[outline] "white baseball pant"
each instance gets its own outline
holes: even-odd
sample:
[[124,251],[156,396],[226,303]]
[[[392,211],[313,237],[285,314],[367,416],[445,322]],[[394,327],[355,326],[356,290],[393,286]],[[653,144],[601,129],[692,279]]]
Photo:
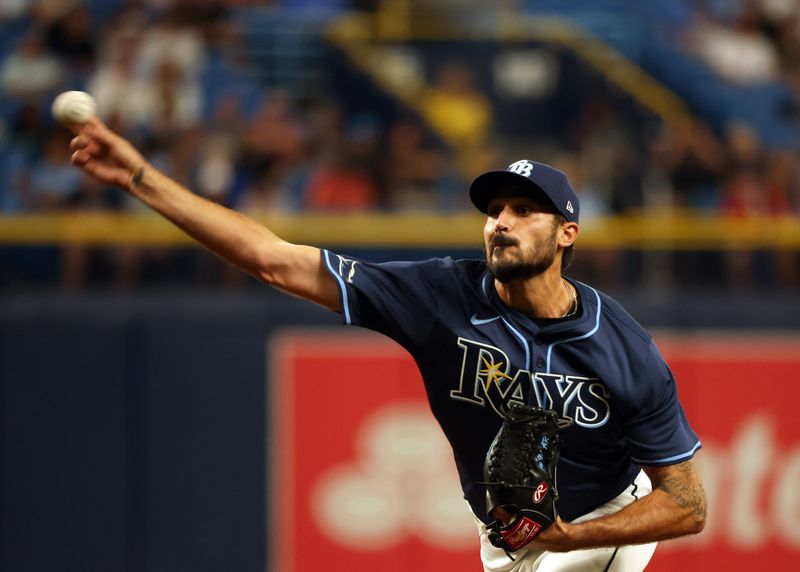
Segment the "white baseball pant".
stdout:
[[[535,550],[529,547],[525,547],[513,553],[515,560],[511,560],[502,549],[493,546],[489,541],[486,529],[482,522],[474,517],[480,534],[481,558],[485,572],[640,572],[644,570],[655,550],[657,543],[576,550],[564,553]],[[597,509],[571,521],[577,523],[616,512],[626,505],[647,494],[652,490],[651,482],[644,472],[640,471],[633,484],[616,497]]]

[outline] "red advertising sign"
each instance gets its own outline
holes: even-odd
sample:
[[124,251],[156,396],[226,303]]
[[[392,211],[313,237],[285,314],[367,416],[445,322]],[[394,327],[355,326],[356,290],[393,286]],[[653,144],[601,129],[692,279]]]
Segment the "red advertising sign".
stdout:
[[800,428],[797,405],[800,398],[800,338],[719,335],[713,337],[699,336],[670,339],[664,336],[657,339],[679,383],[680,396],[693,427],[703,440],[703,450],[696,456],[709,502],[707,528],[699,536],[663,543],[656,552],[651,570],[800,570]]
[[[273,415],[271,477],[274,493],[271,498],[271,569],[276,572],[347,571],[407,571],[480,570],[476,527],[461,494],[450,448],[429,411],[417,367],[404,350],[386,338],[358,330],[288,332],[272,342],[271,409]],[[661,543],[648,570],[800,570],[800,424],[796,421],[795,405],[800,395],[800,339],[668,338],[660,335],[659,344],[679,381],[681,400],[705,447],[697,457],[709,498],[708,528],[699,536]]]

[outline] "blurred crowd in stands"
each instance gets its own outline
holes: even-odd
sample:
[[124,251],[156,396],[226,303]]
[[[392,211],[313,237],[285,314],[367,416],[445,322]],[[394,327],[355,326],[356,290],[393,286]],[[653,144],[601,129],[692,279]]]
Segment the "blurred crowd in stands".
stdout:
[[783,78],[796,84],[800,70],[800,25],[798,21],[800,5],[796,0],[749,0],[726,2],[720,1],[698,2],[693,21],[686,31],[687,42],[700,57],[723,76],[733,82],[744,84],[772,81]]
[[[99,115],[113,128],[133,140],[153,163],[198,193],[239,210],[257,213],[428,210],[447,212],[470,210],[465,191],[471,177],[484,170],[503,166],[526,152],[494,129],[492,99],[477,87],[468,62],[454,58],[429,74],[431,84],[421,92],[418,106],[388,120],[373,113],[347,111],[337,92],[299,93],[272,84],[248,93],[248,100],[207,80],[210,63],[248,75],[252,66],[236,16],[238,10],[266,3],[241,0],[0,0],[0,12],[5,48],[0,66],[2,105],[0,214],[86,209],[134,212],[141,207],[122,193],[101,187],[69,165],[68,132],[54,124],[47,111],[54,95],[64,89],[86,89],[97,99]],[[672,207],[707,215],[727,214],[734,216],[800,214],[800,163],[797,148],[767,148],[752,125],[740,122],[714,130],[699,116],[659,126],[656,133],[627,116],[606,97],[588,94],[558,143],[530,147],[548,150],[537,158],[565,169],[584,200],[584,217]],[[691,25],[684,30],[683,45],[732,83],[783,81],[794,87],[800,109],[800,0],[743,0],[735,2],[698,0]],[[65,256],[65,281],[78,284],[85,280],[86,253],[76,250]],[[117,261],[132,260],[121,274],[125,283],[136,279],[138,254],[113,254]],[[370,2],[321,2],[330,11],[371,8]],[[303,2],[268,2],[270,10],[304,9]]]
[[[750,214],[780,215],[800,212],[800,191],[798,187],[798,148],[770,149],[763,147],[752,125],[737,123],[728,125],[720,135],[713,133],[696,121],[686,125],[684,129],[673,129],[660,143],[657,164],[662,165],[677,193],[685,204],[693,205],[710,203],[720,207],[723,212],[739,216]],[[730,83],[741,85],[755,85],[780,81],[792,89],[795,101],[787,103],[786,116],[797,120],[800,116],[800,3],[796,0],[742,0],[733,2],[710,1],[698,2],[694,20],[685,33],[685,45]]]

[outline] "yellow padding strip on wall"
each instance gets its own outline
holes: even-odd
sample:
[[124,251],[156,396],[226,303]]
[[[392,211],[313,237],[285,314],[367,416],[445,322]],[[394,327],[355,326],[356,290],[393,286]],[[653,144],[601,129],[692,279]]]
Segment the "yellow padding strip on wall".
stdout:
[[[582,222],[577,245],[580,249],[689,250],[787,249],[800,251],[800,218],[723,218],[663,214],[659,215],[598,218]],[[445,215],[429,214],[304,214],[300,215],[252,216],[284,239],[294,243],[333,247],[344,246],[394,248],[481,248],[484,217],[471,214]],[[5,216],[0,217],[0,245],[56,245],[70,243],[101,245],[129,244],[171,246],[187,246],[195,243],[180,230],[156,215],[123,215],[73,212],[75,213]]]

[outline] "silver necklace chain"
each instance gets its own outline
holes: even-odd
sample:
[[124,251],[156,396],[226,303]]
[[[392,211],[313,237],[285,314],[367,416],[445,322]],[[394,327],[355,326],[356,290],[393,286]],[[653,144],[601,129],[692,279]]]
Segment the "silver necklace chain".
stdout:
[[568,296],[571,297],[571,302],[569,307],[561,317],[562,318],[570,317],[576,313],[578,308],[577,299],[577,291],[571,295],[565,279],[562,278],[562,285]]

